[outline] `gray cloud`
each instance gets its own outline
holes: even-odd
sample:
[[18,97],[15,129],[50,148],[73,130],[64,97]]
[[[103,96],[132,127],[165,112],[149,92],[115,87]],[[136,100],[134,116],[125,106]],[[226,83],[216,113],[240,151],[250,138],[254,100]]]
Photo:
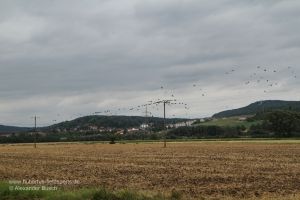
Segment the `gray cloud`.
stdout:
[[[17,1],[2,0],[0,4],[0,123],[6,124],[27,125],[31,123],[30,117],[35,114],[40,114],[42,125],[52,123],[54,119],[61,121],[97,111],[142,104],[148,100],[169,97],[172,93],[178,98],[188,103],[191,108],[188,112],[178,107],[172,107],[169,112],[178,116],[198,117],[210,115],[220,110],[237,107],[262,99],[276,99],[299,100],[299,79],[293,77],[292,71],[300,77],[299,64],[300,59],[299,55],[300,41],[299,33],[300,15],[300,2],[292,0],[280,1],[268,0],[264,1],[254,0],[241,1],[231,0],[210,1],[206,0],[148,0],[144,1],[132,0],[106,0],[98,1],[94,0],[82,1],[67,0],[41,1],[37,0]],[[255,83],[255,78],[249,78],[254,72],[279,84],[271,89],[266,83]],[[269,73],[264,75],[262,71],[257,71],[257,65],[275,70],[279,73]],[[142,112],[131,112],[123,110],[120,114],[129,114],[142,115]],[[162,115],[159,111],[153,110],[154,115]],[[233,68],[235,73],[225,74]],[[253,81],[250,85],[245,85],[245,81]],[[287,66],[292,66],[293,70],[287,70]],[[161,91],[162,84],[166,91]]]

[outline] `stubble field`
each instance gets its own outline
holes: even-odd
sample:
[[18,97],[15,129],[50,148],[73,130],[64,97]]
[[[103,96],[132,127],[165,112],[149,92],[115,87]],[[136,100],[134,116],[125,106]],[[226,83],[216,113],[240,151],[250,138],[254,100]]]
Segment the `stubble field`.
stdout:
[[296,199],[300,197],[300,143],[246,142],[187,142],[183,143],[169,143],[167,148],[162,148],[162,143],[117,144],[113,145],[107,144],[87,144],[81,143],[59,144],[40,144],[36,150],[30,145],[0,145],[0,180],[45,180],[49,179],[56,180],[78,180],[80,185],[66,185],[61,187],[92,187],[103,186],[110,189],[131,189],[146,192],[163,193],[167,194],[175,190],[183,194],[185,199],[223,198],[234,199],[249,198],[253,199],[260,198],[268,199],[272,198],[279,199],[285,198]]

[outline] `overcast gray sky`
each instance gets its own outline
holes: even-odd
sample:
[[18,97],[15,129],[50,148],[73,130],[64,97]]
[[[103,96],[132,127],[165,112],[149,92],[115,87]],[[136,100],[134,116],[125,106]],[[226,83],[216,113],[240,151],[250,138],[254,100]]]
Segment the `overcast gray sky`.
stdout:
[[[219,111],[244,106],[255,101],[267,99],[300,100],[299,86],[300,70],[300,1],[295,0],[162,0],[33,0],[0,0],[0,124],[32,126],[31,116],[38,115],[40,125],[52,124],[54,120],[61,121],[110,109],[114,110],[114,114],[143,115],[142,111],[117,110],[121,108],[127,108],[160,98],[171,98],[172,94],[179,100],[188,104],[190,109],[186,110],[181,106],[171,106],[168,110],[168,116],[185,117],[200,117],[209,116]],[[162,116],[161,110],[151,109],[154,116]]]

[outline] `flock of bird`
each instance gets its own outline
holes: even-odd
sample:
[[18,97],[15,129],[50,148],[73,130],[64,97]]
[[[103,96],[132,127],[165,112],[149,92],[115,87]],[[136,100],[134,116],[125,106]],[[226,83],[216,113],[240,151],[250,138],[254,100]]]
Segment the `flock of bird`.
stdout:
[[[233,67],[225,72],[225,75],[230,77],[230,79],[237,80],[233,76],[237,75],[242,82],[244,86],[249,87],[255,87],[261,90],[265,93],[269,92],[273,88],[279,87],[283,84],[280,81],[284,78],[292,79],[297,79],[297,75],[294,68],[290,66],[281,69],[277,68],[265,67],[261,66],[257,66],[252,68],[245,71],[238,67]],[[150,100],[146,103],[134,106],[113,109],[109,109],[92,113],[86,115],[119,115],[123,113],[133,112],[138,113],[142,113],[148,116],[154,115],[153,111],[157,112],[161,109],[160,105],[165,102],[169,106],[176,106],[180,109],[184,109],[186,113],[190,108],[189,104],[182,101],[177,98],[173,90],[167,89],[165,85],[159,87],[163,94],[161,98]],[[208,94],[199,83],[192,83],[189,88],[200,93],[197,97],[204,97],[208,96]],[[80,114],[76,117],[85,116],[84,114]],[[170,114],[174,117],[177,116],[174,114]],[[56,122],[58,120],[52,120]],[[246,77],[244,80],[245,75],[246,73]]]
[[181,102],[176,99],[170,99],[166,100],[162,99],[157,99],[153,100],[147,102],[149,103],[133,106],[126,108],[120,108],[102,111],[94,112],[93,115],[108,115],[119,114],[119,113],[131,111],[136,112],[144,113],[149,116],[149,115],[154,114],[149,110],[154,110],[159,111],[159,105],[163,103],[164,101],[168,101],[165,103],[170,106],[175,105],[183,106],[185,110],[186,109],[189,109],[188,104],[183,102]]
[[[283,78],[293,79],[297,79],[297,75],[293,67],[289,66],[285,68],[282,69],[274,68],[267,67],[257,66],[254,71],[252,71],[250,75],[249,73],[247,79],[244,83],[244,85],[254,87],[258,87],[258,88],[263,90],[264,94],[265,93],[269,92],[276,87],[278,87],[283,84],[279,80]],[[236,71],[237,73],[237,68],[225,72],[226,75],[233,75]],[[286,77],[283,76],[286,75]],[[279,77],[280,79],[277,78]]]

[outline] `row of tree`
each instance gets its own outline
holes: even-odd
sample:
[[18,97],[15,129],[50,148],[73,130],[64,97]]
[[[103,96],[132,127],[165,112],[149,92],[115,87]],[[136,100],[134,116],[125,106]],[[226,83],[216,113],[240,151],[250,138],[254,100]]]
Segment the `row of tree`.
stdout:
[[45,135],[36,135],[29,133],[23,133],[15,135],[13,135],[9,137],[0,137],[0,143],[32,143],[36,140],[38,142],[64,142],[87,141],[112,141],[133,140],[157,140],[162,139],[164,135],[160,132],[151,132],[153,133],[140,132],[128,133],[123,135],[117,134],[113,132],[97,133],[92,133],[94,132],[88,133],[70,132],[68,133],[48,133]]
[[273,136],[278,137],[291,137],[300,136],[300,114],[299,112],[284,110],[276,110],[278,111],[273,111],[265,113],[258,113],[251,119],[249,120],[260,120],[264,121],[260,124],[255,125],[251,127],[250,132],[253,135]]

